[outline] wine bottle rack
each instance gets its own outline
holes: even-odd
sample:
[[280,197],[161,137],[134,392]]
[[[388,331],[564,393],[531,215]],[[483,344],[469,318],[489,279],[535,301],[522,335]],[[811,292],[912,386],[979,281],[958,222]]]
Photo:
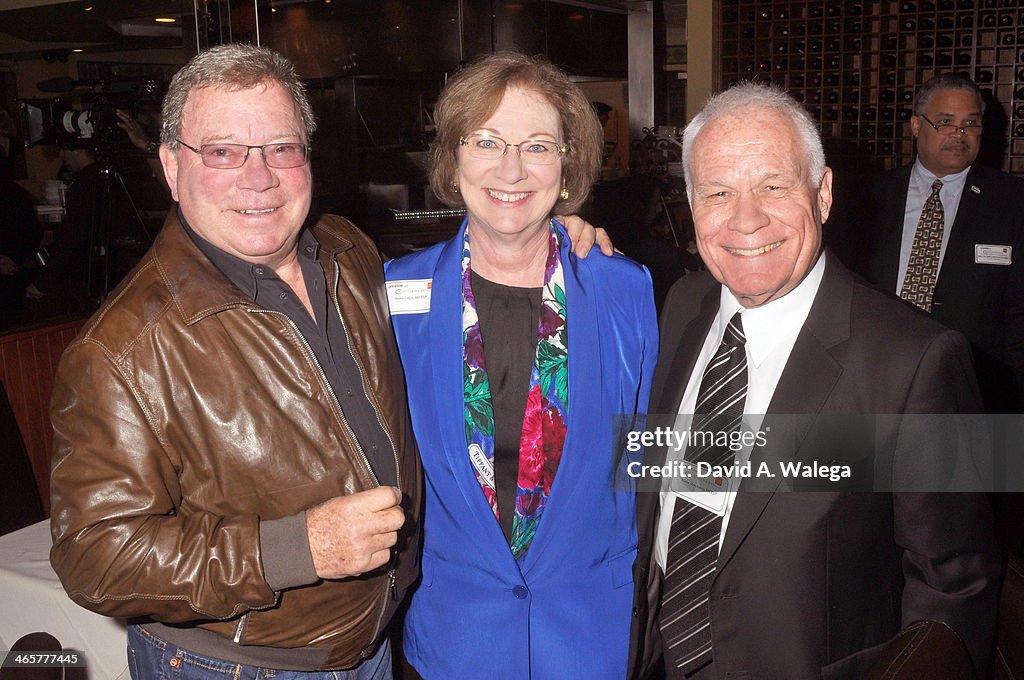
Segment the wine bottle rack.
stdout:
[[989,107],[1000,107],[986,116],[985,143],[1004,138],[1003,170],[1024,175],[1024,0],[851,0],[816,2],[809,0],[721,0],[719,84],[724,87],[746,79],[775,83],[796,96],[819,122],[825,137],[856,146],[858,160],[890,169],[913,159],[913,144],[910,125],[914,93],[919,85],[938,72],[963,71],[969,73],[984,91]]

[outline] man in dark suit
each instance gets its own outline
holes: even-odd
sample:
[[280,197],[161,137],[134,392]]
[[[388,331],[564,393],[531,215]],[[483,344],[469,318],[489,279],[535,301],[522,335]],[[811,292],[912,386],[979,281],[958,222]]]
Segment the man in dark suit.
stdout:
[[[984,101],[978,88],[966,74],[938,74],[922,85],[916,96],[911,126],[917,149],[915,162],[882,175],[874,186],[870,227],[853,243],[858,251],[848,263],[879,287],[916,303],[945,325],[961,332],[971,341],[978,378],[988,412],[1021,412],[1024,369],[1024,180],[975,163],[981,144]],[[928,247],[920,240],[915,242],[933,183],[942,183],[938,192],[942,210],[941,237],[936,242],[936,276],[925,282],[926,299],[913,301],[906,285],[911,261],[922,256],[914,250]]]
[[[814,122],[794,100],[779,90],[745,83],[711,99],[684,134],[684,165],[698,246],[708,272],[686,277],[671,290],[662,314],[662,344],[651,397],[651,414],[692,414],[727,430],[736,420],[715,420],[731,410],[764,419],[759,431],[768,432],[792,414],[805,414],[790,433],[728,455],[727,463],[764,465],[776,475],[747,479],[725,491],[693,493],[685,484],[638,495],[639,553],[634,572],[637,593],[630,675],[643,679],[663,655],[668,678],[858,678],[880,657],[888,641],[916,620],[940,621],[956,631],[982,674],[991,655],[999,566],[991,535],[991,518],[985,498],[975,493],[906,493],[907,488],[936,490],[914,481],[943,477],[935,460],[951,453],[933,427],[908,417],[868,433],[846,430],[830,433],[824,421],[833,415],[974,413],[981,407],[964,337],[861,283],[821,247],[822,225],[832,207],[831,178]],[[856,471],[894,482],[879,492],[856,491],[820,478],[808,488],[805,479],[787,476],[784,465],[826,463],[850,455]],[[650,449],[644,464],[662,465],[666,452]]]

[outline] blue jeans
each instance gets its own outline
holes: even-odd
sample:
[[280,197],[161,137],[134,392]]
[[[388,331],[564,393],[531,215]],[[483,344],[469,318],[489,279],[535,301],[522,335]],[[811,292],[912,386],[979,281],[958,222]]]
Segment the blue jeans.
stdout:
[[392,680],[392,660],[390,643],[386,638],[376,653],[354,669],[341,671],[291,671],[241,665],[197,655],[177,647],[135,625],[128,627],[128,657],[132,680]]

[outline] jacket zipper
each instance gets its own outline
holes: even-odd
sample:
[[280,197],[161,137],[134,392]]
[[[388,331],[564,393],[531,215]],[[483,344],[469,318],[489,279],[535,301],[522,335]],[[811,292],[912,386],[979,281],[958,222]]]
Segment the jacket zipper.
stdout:
[[389,429],[381,415],[381,410],[373,392],[369,387],[367,377],[352,347],[352,338],[337,298],[337,289],[340,279],[340,267],[335,261],[333,269],[334,279],[332,287],[332,300],[346,336],[348,351],[360,374],[364,394],[368,397],[374,409],[379,424],[386,435],[391,446],[395,464],[397,488],[402,489],[400,464],[394,439]]
[[[381,411],[374,393],[369,387],[366,374],[353,349],[352,338],[340,306],[337,295],[337,290],[340,280],[340,266],[334,261],[333,272],[333,282],[331,290],[331,297],[346,336],[348,351],[359,371],[364,391],[373,406],[378,422],[385,433],[391,446],[395,464],[397,487],[402,490],[401,469],[396,446],[393,436],[381,415]],[[398,601],[396,578],[396,571],[393,566],[388,573],[388,582],[385,588],[381,610],[376,623],[374,634],[375,640],[382,630],[383,619],[389,607],[387,598],[389,590],[393,603]]]

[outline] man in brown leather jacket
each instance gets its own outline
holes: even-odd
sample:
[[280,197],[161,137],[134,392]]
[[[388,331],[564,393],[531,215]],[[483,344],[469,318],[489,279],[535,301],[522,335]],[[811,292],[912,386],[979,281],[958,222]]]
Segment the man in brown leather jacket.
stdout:
[[302,83],[289,62],[269,49],[229,44],[199,54],[174,77],[165,100],[160,156],[176,206],[151,250],[89,322],[61,360],[52,405],[55,446],[52,475],[52,563],[72,599],[97,613],[134,619],[128,633],[132,677],[154,679],[176,671],[186,677],[271,677],[264,669],[296,670],[302,678],[338,677],[322,670],[348,670],[344,678],[391,678],[390,652],[384,631],[417,569],[420,470],[408,421],[403,379],[387,311],[380,257],[370,241],[342,217],[309,218],[312,185],[308,144],[315,124]]

